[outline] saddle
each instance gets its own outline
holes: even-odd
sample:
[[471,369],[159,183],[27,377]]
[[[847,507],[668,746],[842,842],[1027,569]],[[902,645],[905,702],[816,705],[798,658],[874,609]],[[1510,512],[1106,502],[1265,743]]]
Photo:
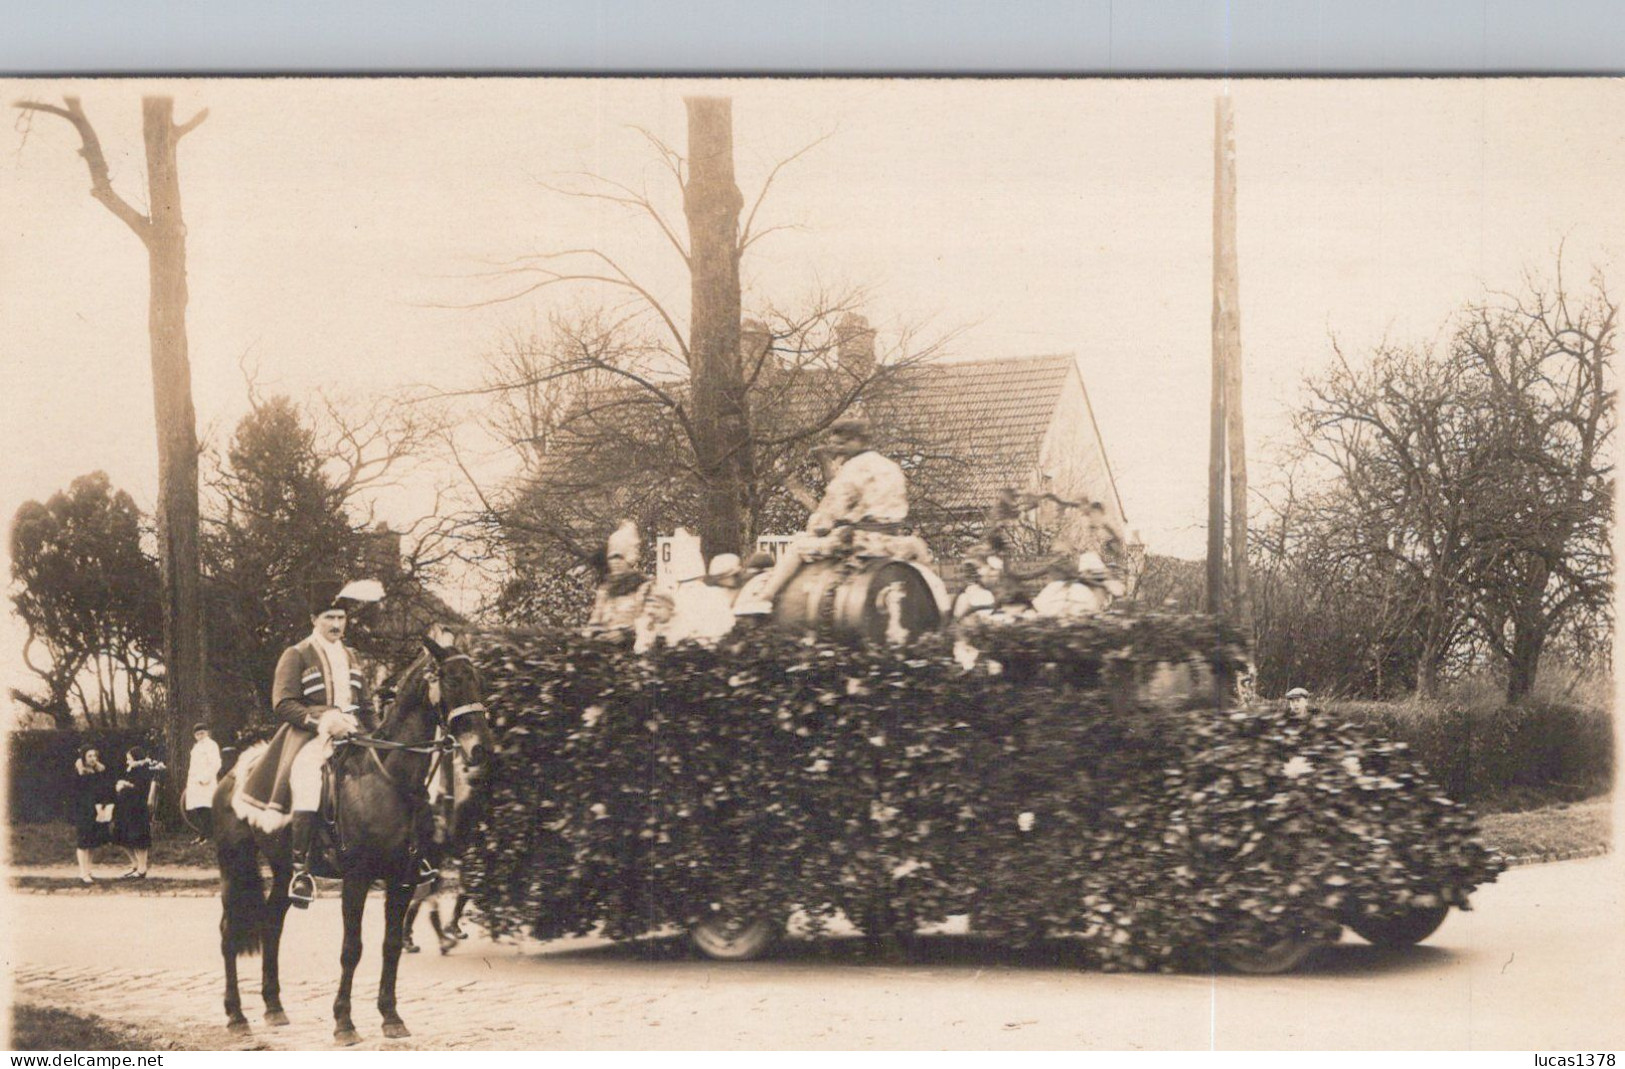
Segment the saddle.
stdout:
[[[337,879],[342,877],[340,859],[348,850],[350,842],[340,786],[344,779],[358,771],[358,765],[370,759],[361,745],[342,745],[322,765],[322,788],[309,862],[312,874],[320,878]],[[418,825],[413,831],[414,857],[426,852],[437,863],[439,852],[432,829],[432,803],[424,801],[414,806],[411,820]]]

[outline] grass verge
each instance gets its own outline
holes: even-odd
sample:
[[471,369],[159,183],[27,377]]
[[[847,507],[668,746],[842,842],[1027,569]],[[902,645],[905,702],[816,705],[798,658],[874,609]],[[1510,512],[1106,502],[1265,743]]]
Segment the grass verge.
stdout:
[[[74,864],[74,827],[66,821],[9,825],[9,863],[15,867],[30,867]],[[174,831],[155,827],[149,863],[155,866],[180,866],[212,868],[216,865],[213,843],[193,844],[194,834],[189,830]],[[128,867],[125,852],[117,846],[102,846],[93,851],[92,859],[95,869],[102,872],[115,868],[119,872]]]
[[1484,841],[1516,864],[1556,861],[1604,854],[1609,850],[1611,839],[1611,804],[1607,799],[1577,804],[1560,804],[1534,810],[1488,814],[1480,820]]
[[11,1049],[19,1051],[154,1051],[187,1049],[169,1039],[148,1030],[94,1016],[26,1002],[17,1002],[13,1007]]

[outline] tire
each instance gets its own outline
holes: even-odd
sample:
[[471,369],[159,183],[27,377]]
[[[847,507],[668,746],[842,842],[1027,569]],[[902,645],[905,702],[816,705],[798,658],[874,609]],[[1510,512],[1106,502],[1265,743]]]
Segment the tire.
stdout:
[[1234,972],[1250,975],[1276,975],[1292,971],[1314,950],[1320,945],[1317,941],[1298,937],[1288,937],[1264,946],[1241,949],[1225,949],[1217,952],[1218,960]]
[[707,958],[720,961],[748,961],[764,956],[780,935],[780,926],[771,920],[760,917],[735,917],[719,915],[696,924],[690,930],[690,940],[697,950]]
[[1412,946],[1431,936],[1442,924],[1451,909],[1448,905],[1431,907],[1411,907],[1402,913],[1390,916],[1366,916],[1350,919],[1347,924],[1363,939],[1375,946],[1392,948]]

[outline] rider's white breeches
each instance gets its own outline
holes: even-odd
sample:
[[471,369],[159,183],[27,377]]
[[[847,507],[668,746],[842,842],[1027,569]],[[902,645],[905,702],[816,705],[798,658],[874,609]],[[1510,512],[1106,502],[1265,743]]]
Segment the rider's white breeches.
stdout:
[[297,753],[290,768],[291,807],[294,812],[316,812],[320,804],[322,767],[332,750],[331,737],[318,735]]

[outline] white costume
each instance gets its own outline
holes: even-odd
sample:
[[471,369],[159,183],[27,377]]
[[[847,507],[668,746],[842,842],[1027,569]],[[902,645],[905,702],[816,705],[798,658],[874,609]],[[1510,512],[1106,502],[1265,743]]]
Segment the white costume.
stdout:
[[188,764],[188,775],[184,798],[184,808],[191,809],[209,808],[213,803],[213,796],[222,762],[220,747],[211,737],[206,736],[194,744],[190,752]]

